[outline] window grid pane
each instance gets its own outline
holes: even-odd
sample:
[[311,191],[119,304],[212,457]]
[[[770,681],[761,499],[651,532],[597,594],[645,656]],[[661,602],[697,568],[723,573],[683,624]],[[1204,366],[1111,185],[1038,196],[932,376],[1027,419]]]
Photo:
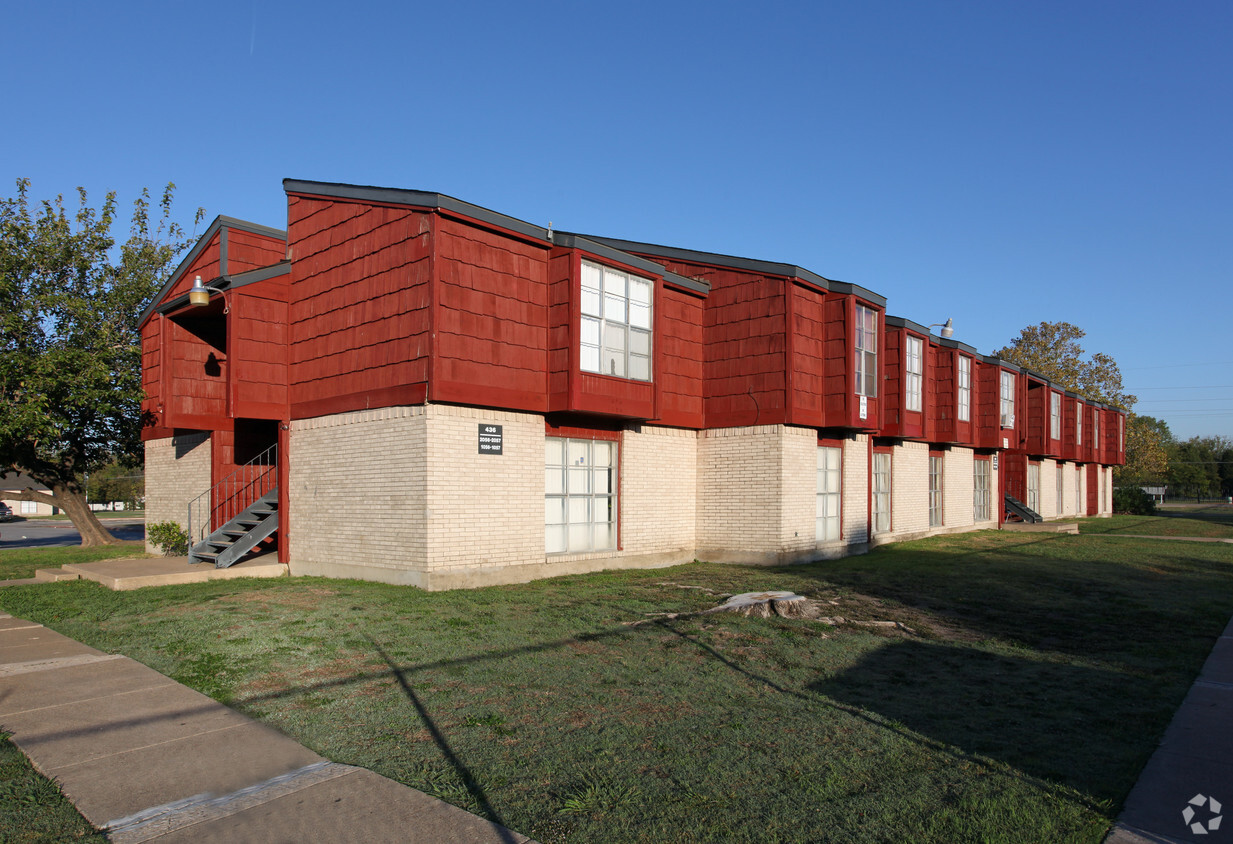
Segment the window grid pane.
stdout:
[[883,453],[874,453],[874,492],[873,496],[874,510],[874,534],[889,532],[891,524],[891,502],[890,498],[891,490],[891,455]]
[[991,462],[987,459],[976,459],[974,463],[974,520],[978,522],[990,521],[990,514]]
[[971,365],[971,360],[961,354],[958,358],[958,403],[957,414],[959,421],[970,421]]
[[835,541],[840,539],[841,485],[840,467],[841,449],[833,447],[818,447],[817,452],[816,513],[816,541],[821,542]]
[[877,349],[877,315],[875,311],[862,305],[856,305],[855,356],[855,378],[857,395],[876,397]]
[[547,553],[559,553],[616,549],[616,444],[606,441],[557,438],[547,438],[545,448],[545,544]]
[[906,374],[905,381],[906,401],[906,410],[919,412],[922,408],[922,385],[923,377],[922,354],[922,341],[918,338],[908,336],[906,347]]
[[929,522],[931,527],[941,526],[943,522],[943,499],[942,495],[943,467],[943,461],[941,457],[930,456],[929,461]]
[[583,260],[582,265],[582,322],[580,334],[580,369],[589,372],[650,382],[652,376],[651,349],[653,282]]

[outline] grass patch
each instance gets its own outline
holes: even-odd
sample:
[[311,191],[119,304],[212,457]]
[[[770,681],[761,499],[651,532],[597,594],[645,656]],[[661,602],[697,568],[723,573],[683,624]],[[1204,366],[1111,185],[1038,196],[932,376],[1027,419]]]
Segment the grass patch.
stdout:
[[[1114,536],[1001,533],[989,531],[884,546],[863,557],[781,569],[697,564],[655,571],[613,572],[441,594],[371,583],[317,579],[237,580],[113,593],[85,581],[3,590],[0,606],[104,650],[123,652],[281,729],[330,759],[369,768],[544,841],[730,841],[1099,842],[1233,611],[1233,548],[1221,544],[1137,542]],[[656,614],[709,609],[729,593],[775,588],[837,602],[833,614],[854,620],[899,620],[917,635],[797,620],[687,615],[669,621]]]
[[0,551],[0,580],[16,579],[33,577],[38,568],[49,568],[115,558],[143,557],[147,556],[143,542],[126,542],[118,545],[86,547],[75,546],[65,547],[14,549]]
[[1116,515],[1105,518],[1091,518],[1078,520],[1081,532],[1087,534],[1216,538],[1233,538],[1233,507],[1225,504],[1191,505],[1170,504],[1160,509],[1153,516]]
[[56,783],[36,772],[24,755],[10,742],[7,734],[0,733],[0,841],[13,844],[33,844],[37,842],[62,842],[75,841],[104,843],[107,838],[91,826],[62,794]]

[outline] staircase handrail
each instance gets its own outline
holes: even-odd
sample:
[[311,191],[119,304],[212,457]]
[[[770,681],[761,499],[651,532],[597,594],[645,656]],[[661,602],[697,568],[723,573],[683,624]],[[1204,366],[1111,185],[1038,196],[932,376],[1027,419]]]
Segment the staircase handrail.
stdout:
[[188,503],[187,532],[190,546],[201,541],[231,517],[226,515],[230,509],[235,509],[233,515],[245,509],[275,486],[277,481],[277,444],[273,444]]

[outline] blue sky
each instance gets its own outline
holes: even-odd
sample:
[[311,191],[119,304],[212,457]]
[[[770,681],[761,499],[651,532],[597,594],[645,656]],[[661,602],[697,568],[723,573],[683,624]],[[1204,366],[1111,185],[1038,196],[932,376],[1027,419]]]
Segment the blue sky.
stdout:
[[111,189],[125,202],[174,180],[183,219],[196,207],[282,228],[286,219],[283,177],[435,190],[542,225],[790,263],[883,293],[890,313],[927,324],[954,318],[957,338],[987,353],[1009,342],[1026,324],[1064,320],[1086,329],[1085,348],[1114,356],[1143,413],[1164,418],[1177,436],[1233,434],[1233,337],[1229,331],[1233,229],[1233,3],[1222,2],[691,2],[623,3],[405,2],[69,2],[8,5],[0,69],[8,126],[0,136],[0,195],[12,195],[16,178],[29,177],[37,199],[86,187],[97,202]]

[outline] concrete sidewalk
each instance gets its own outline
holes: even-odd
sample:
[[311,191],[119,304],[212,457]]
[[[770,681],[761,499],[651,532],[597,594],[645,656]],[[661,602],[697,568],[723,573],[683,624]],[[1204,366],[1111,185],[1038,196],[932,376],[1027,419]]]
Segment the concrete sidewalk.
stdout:
[[1233,620],[1220,637],[1157,748],[1128,797],[1117,823],[1105,840],[1106,844],[1171,844],[1178,842],[1233,840]]
[[54,778],[83,815],[116,842],[248,842],[355,841],[374,842],[530,842],[528,838],[369,771],[327,761],[288,738],[128,658],[99,652],[42,626],[0,613],[0,725],[43,774]]

